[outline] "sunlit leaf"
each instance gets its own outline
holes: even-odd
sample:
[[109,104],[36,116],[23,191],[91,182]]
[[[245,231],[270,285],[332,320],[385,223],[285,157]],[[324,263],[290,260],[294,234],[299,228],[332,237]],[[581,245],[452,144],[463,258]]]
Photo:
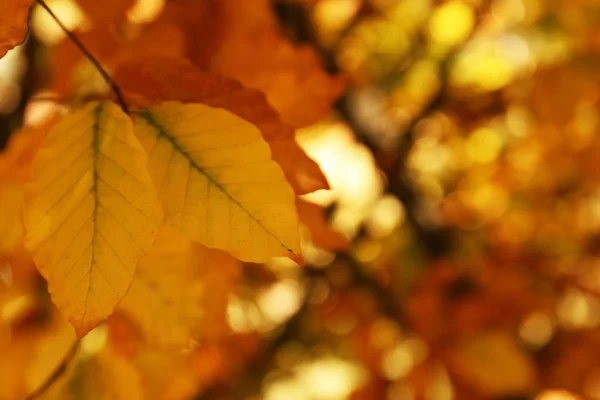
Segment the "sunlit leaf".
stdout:
[[271,152],[257,127],[227,111],[200,104],[184,104],[176,102],[166,102],[159,106],[140,111],[135,118],[135,133],[148,153],[150,171],[165,209],[166,221],[181,230],[187,237],[209,247],[222,249],[245,261],[260,262],[278,256],[297,258],[300,254],[299,245],[298,216],[294,202],[295,196],[281,169],[271,158]]
[[130,286],[138,259],[149,250],[154,240],[161,218],[160,209],[152,183],[146,169],[146,156],[133,134],[132,121],[113,103],[92,102],[66,116],[50,132],[33,165],[32,182],[26,186],[24,220],[27,233],[25,246],[32,252],[35,263],[48,282],[53,301],[74,326],[79,336],[84,335],[111,314]]
[[147,99],[152,104],[170,100],[175,100],[187,103],[202,103],[208,106],[227,110],[258,127],[264,139],[270,145],[273,160],[280,165],[297,195],[304,194],[329,187],[326,179],[317,164],[302,151],[296,142],[293,129],[282,122],[277,114],[271,107],[260,92],[245,88],[235,81],[207,72],[203,72],[184,59],[160,57],[151,57],[122,65],[115,73],[114,79],[126,89]]

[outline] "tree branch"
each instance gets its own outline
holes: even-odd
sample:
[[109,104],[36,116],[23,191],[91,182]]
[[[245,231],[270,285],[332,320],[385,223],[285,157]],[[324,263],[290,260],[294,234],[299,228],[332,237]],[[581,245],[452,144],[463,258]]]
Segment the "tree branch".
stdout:
[[87,50],[85,46],[76,35],[67,28],[53,11],[49,7],[44,0],[36,0],[39,5],[46,10],[64,32],[68,37],[78,48],[93,65],[101,75],[105,82],[110,86],[116,97],[118,102],[125,113],[129,114],[129,108],[125,100],[122,92],[119,86],[114,81],[98,60]]
[[64,374],[68,367],[70,363],[74,358],[78,352],[80,340],[75,340],[63,359],[53,372],[49,376],[44,382],[44,383],[26,397],[25,400],[32,400],[37,398],[43,394],[47,390]]

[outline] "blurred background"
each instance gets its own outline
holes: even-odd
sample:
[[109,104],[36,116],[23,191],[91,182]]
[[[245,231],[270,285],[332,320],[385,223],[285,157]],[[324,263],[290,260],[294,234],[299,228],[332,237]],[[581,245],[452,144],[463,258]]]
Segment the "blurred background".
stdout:
[[[285,42],[297,49],[309,49],[321,69],[319,80],[266,79],[255,87],[265,90],[273,105],[292,103],[294,113],[281,113],[297,130],[297,141],[326,174],[332,188],[303,196],[304,218],[303,237],[304,267],[285,259],[207,270],[206,336],[184,352],[171,353],[141,345],[130,322],[118,315],[83,339],[75,356],[71,352],[73,339],[56,320],[43,283],[17,244],[20,238],[18,177],[5,164],[26,163],[38,129],[66,102],[104,89],[93,68],[69,57],[64,34],[40,7],[32,10],[30,39],[0,61],[0,142],[5,154],[0,153],[0,227],[3,238],[0,242],[0,333],[13,342],[0,358],[0,399],[7,393],[22,360],[44,360],[27,369],[26,385],[31,391],[42,386],[40,398],[131,398],[124,392],[99,389],[137,373],[148,398],[303,400],[466,400],[473,399],[528,400],[600,399],[600,2],[596,0],[276,0],[269,3],[269,16]],[[177,1],[140,0],[126,13],[127,39],[159,21]],[[86,31],[86,7],[71,0],[47,0],[68,28]],[[109,343],[129,363],[126,371],[104,363],[101,348]],[[248,66],[226,68],[224,51],[210,67],[244,81]],[[158,26],[156,36],[176,48],[176,32]],[[289,98],[305,95],[296,88],[318,85],[300,106]],[[328,104],[309,117],[311,102]],[[67,397],[63,387],[78,388]],[[89,43],[92,54],[105,54]]]

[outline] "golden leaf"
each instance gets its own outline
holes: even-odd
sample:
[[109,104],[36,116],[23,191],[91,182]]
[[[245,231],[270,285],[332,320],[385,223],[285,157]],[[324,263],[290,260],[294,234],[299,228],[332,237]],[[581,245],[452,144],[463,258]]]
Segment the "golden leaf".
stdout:
[[37,267],[48,282],[53,301],[73,325],[81,337],[111,314],[130,286],[137,262],[152,246],[161,218],[160,206],[147,170],[146,155],[134,136],[131,119],[114,104],[93,102],[66,116],[51,130],[32,167],[32,182],[25,187],[24,219],[26,231],[25,245],[32,254]]
[[159,106],[141,111],[137,114],[134,125],[135,132],[149,155],[149,169],[164,207],[167,222],[181,231],[186,237],[210,247],[225,250],[241,260],[252,262],[263,262],[278,256],[298,258],[300,254],[298,216],[294,202],[295,196],[279,165],[272,160],[268,144],[263,139],[257,127],[225,110],[213,108],[202,104],[184,104],[177,102],[166,102]]

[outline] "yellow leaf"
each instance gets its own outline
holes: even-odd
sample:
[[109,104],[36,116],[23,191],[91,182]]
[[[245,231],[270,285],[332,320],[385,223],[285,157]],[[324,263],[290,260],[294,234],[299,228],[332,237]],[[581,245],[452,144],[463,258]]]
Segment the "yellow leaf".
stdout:
[[75,328],[79,337],[84,335],[111,314],[118,303],[125,295],[132,281],[137,262],[152,246],[161,218],[160,206],[148,172],[146,155],[133,134],[132,121],[115,104],[92,102],[68,115],[51,130],[32,167],[31,180],[25,190],[24,218],[26,233],[25,243],[42,275],[47,279],[53,301]]
[[140,260],[133,283],[128,293],[119,306],[139,327],[149,343],[163,347],[187,347],[192,340],[199,340],[201,333],[205,336],[218,325],[223,325],[217,315],[225,315],[225,309],[229,291],[223,281],[229,282],[234,281],[230,272],[238,270],[240,262],[222,251],[210,249],[192,243],[184,238],[173,229],[165,226],[160,231],[154,246],[148,254]]
[[167,222],[181,231],[190,239],[211,248],[226,250],[239,259],[250,262],[264,262],[273,257],[284,256],[295,258],[300,256],[298,216],[294,202],[296,196],[278,164],[272,160],[268,144],[263,140],[260,131],[252,124],[226,110],[213,108],[202,104],[184,104],[177,102],[166,102],[161,105],[139,112],[134,124],[136,134],[149,154],[149,168],[165,209]]

